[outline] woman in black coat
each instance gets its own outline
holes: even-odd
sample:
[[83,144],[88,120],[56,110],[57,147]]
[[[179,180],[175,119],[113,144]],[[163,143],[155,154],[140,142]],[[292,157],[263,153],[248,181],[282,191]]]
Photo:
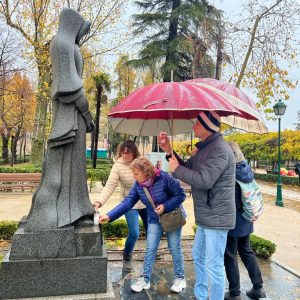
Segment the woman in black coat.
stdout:
[[[240,185],[236,182],[235,190],[236,212],[236,224],[235,228],[229,231],[228,234],[224,258],[225,262],[225,267],[227,279],[229,283],[229,291],[225,295],[225,300],[238,300],[242,299],[240,295],[240,278],[237,257],[237,252],[238,252],[248,272],[250,278],[253,285],[252,289],[246,292],[247,296],[254,299],[265,298],[266,294],[263,285],[262,275],[255,255],[250,245],[250,235],[253,231],[253,222],[250,222],[243,217],[242,191]],[[236,159],[236,180],[240,181],[244,183],[249,183],[253,181],[254,175],[249,165],[246,163],[245,158],[237,143],[230,141],[229,144],[232,149]]]

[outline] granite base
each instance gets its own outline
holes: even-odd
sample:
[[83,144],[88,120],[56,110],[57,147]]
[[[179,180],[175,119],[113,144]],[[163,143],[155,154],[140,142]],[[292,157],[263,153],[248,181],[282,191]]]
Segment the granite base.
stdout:
[[84,256],[73,258],[59,258],[41,259],[19,260],[5,260],[0,265],[0,299],[11,299],[22,298],[41,297],[90,294],[107,293],[107,255],[103,246],[102,251],[102,256]]

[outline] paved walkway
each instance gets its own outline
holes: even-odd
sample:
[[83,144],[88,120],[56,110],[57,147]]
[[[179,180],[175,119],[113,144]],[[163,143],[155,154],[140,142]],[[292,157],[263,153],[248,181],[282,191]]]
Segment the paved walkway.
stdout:
[[[276,251],[272,259],[291,270],[296,274],[300,276],[300,213],[289,209],[275,206],[276,205],[265,203],[265,212],[255,224],[255,234],[259,236],[267,239],[275,243],[277,247]],[[22,216],[26,215],[29,211],[31,204],[32,193],[2,193],[0,195],[0,220],[20,220]],[[188,213],[188,219],[183,231],[183,235],[190,235],[194,234],[193,229],[194,222],[193,207],[193,202],[191,197],[187,197],[184,206]],[[100,212],[105,214],[119,202],[119,197],[116,191]],[[283,200],[291,199],[296,195],[300,200],[300,191],[292,192],[283,188]],[[101,188],[97,187],[90,195],[91,201],[97,200]],[[262,186],[264,192],[267,188],[272,190],[272,192],[276,191],[276,185],[273,188]]]
[[[286,199],[298,201],[300,202],[300,189],[298,188],[293,188],[296,190],[289,189],[286,187],[287,188],[283,188],[282,193],[283,199]],[[273,184],[265,184],[260,181],[259,183],[261,188],[264,194],[265,193],[271,195],[276,196],[277,190],[276,186],[273,182]]]

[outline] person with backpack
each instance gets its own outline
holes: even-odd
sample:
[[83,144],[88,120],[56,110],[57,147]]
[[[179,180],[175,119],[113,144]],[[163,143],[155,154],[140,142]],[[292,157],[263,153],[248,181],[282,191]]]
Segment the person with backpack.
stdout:
[[237,251],[248,272],[250,278],[253,285],[252,289],[246,292],[246,295],[251,298],[257,299],[266,297],[266,293],[263,287],[263,281],[259,265],[250,244],[250,235],[253,231],[253,222],[249,221],[245,216],[242,199],[242,190],[240,184],[237,182],[242,182],[243,184],[252,183],[254,180],[254,175],[250,167],[247,163],[243,154],[237,143],[233,141],[228,142],[233,152],[236,160],[236,182],[235,191],[236,213],[236,227],[228,232],[227,240],[224,258],[225,268],[227,279],[229,283],[229,292],[225,293],[224,300],[238,300],[242,299],[240,295],[241,294],[240,287],[240,278],[237,257]]

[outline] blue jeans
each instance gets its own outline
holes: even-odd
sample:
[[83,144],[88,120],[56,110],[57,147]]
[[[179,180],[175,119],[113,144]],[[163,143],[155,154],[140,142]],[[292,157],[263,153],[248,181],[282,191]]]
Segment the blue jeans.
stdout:
[[145,208],[143,209],[130,209],[125,215],[128,227],[128,235],[125,243],[124,252],[123,250],[124,259],[130,260],[132,255],[133,250],[136,242],[139,238],[140,233],[139,226],[139,214],[141,217],[146,232],[147,234],[147,209]]
[[[144,260],[144,265],[143,269],[144,275],[144,279],[147,283],[150,282],[151,276],[156,255],[163,232],[161,225],[159,223],[155,224],[148,224],[148,229],[146,247],[146,252]],[[181,228],[166,234],[168,243],[168,247],[172,255],[173,263],[174,278],[184,278],[184,262],[181,244],[181,238],[182,226]]]
[[224,300],[225,285],[224,262],[224,255],[228,230],[222,230],[210,229],[197,225],[197,228],[192,251],[194,261],[195,277],[196,275],[194,290],[195,295],[198,300],[206,300],[208,296],[208,281],[210,280],[211,287],[210,292],[210,300]]

